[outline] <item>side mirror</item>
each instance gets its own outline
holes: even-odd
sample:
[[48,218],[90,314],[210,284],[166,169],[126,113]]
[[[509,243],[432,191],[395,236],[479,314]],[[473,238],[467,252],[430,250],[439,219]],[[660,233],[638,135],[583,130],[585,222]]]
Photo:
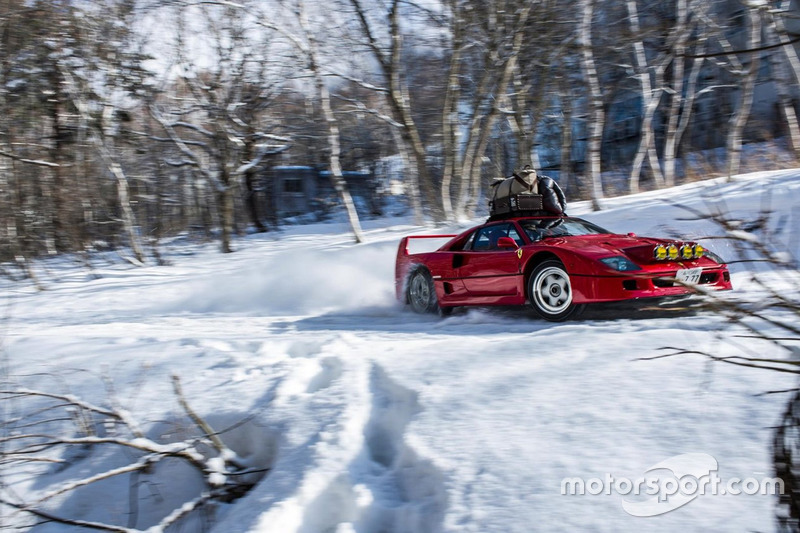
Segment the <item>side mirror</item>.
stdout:
[[500,249],[509,249],[514,250],[518,248],[517,243],[510,237],[500,237],[497,242],[497,247]]

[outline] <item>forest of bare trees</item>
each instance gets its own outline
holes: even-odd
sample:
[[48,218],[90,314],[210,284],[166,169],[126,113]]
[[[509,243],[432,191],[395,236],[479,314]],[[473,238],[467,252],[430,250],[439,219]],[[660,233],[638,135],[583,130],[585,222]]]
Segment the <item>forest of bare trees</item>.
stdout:
[[[347,213],[356,240],[361,240],[359,214],[342,176],[344,170],[374,171],[381,160],[399,161],[407,206],[417,221],[439,222],[475,216],[485,206],[487,182],[524,164],[534,164],[557,178],[571,199],[590,199],[599,210],[604,195],[673,186],[683,180],[750,170],[742,154],[745,143],[767,143],[793,164],[800,149],[797,94],[800,66],[793,29],[798,23],[793,2],[756,0],[678,0],[656,3],[637,0],[332,0],[323,6],[312,0],[98,0],[0,0],[0,262],[24,267],[32,257],[126,246],[134,263],[159,262],[158,244],[163,237],[189,233],[217,239],[223,252],[233,251],[232,237],[249,230],[266,231],[280,225],[268,169],[278,165],[304,165],[329,170],[337,201]],[[686,155],[714,153],[725,154],[712,165]]]

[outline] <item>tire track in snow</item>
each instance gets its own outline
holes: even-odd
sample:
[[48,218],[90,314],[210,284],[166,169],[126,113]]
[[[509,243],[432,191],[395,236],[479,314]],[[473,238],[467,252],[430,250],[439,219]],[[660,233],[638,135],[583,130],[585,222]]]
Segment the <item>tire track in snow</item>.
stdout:
[[307,388],[307,392],[312,394],[318,392],[331,386],[333,382],[341,377],[343,365],[342,360],[334,356],[324,357],[320,362],[321,369],[310,381]]
[[[421,410],[417,393],[393,381],[380,365],[363,361],[345,363],[343,359],[329,355],[322,362],[322,371],[310,381],[309,392],[323,392],[328,387],[354,385],[353,377],[346,383],[334,381],[355,370],[363,387],[362,393],[350,397],[350,401],[364,401],[369,405],[362,422],[362,447],[349,464],[343,465],[338,475],[331,472],[325,487],[304,506],[302,524],[295,530],[303,533],[320,532],[401,533],[432,533],[441,531],[447,502],[443,473],[429,460],[420,457],[405,440],[407,426]],[[326,387],[317,388],[314,383],[324,383]],[[311,470],[306,477],[314,477],[315,473]]]
[[358,339],[343,334],[318,343],[288,346],[291,358],[283,362],[287,366],[275,388],[275,397],[265,415],[265,423],[283,430],[272,470],[246,499],[259,504],[245,507],[237,505],[213,531],[248,531],[261,530],[303,533],[434,533],[442,530],[447,502],[443,473],[429,460],[419,455],[408,442],[407,427],[422,410],[416,392],[395,382],[382,367],[359,353]]
[[369,385],[372,401],[370,416],[364,429],[366,466],[367,471],[363,481],[372,493],[373,502],[365,511],[358,530],[373,532],[435,532],[441,530],[447,501],[443,474],[430,460],[420,457],[406,441],[404,436],[409,423],[422,410],[418,401],[418,394],[392,380],[380,365],[373,363],[370,373]]

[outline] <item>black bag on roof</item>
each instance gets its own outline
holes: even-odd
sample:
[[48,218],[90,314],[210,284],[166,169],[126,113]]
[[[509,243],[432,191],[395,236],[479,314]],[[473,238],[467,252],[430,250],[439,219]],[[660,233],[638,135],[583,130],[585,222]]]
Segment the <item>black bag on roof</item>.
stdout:
[[539,177],[536,172],[530,165],[526,165],[523,169],[514,173],[511,177],[498,179],[493,184],[492,198],[489,203],[490,207],[490,217],[497,218],[503,218],[519,216],[564,215],[566,208],[566,198],[557,183],[551,178],[544,176]]

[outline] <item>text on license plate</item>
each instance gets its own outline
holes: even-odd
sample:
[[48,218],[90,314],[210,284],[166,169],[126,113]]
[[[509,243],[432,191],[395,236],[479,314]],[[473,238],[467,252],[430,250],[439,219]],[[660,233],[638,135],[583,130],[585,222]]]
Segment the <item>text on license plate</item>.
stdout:
[[695,284],[699,283],[702,272],[702,268],[693,268],[689,269],[682,269],[677,271],[676,278],[679,282],[691,284]]

